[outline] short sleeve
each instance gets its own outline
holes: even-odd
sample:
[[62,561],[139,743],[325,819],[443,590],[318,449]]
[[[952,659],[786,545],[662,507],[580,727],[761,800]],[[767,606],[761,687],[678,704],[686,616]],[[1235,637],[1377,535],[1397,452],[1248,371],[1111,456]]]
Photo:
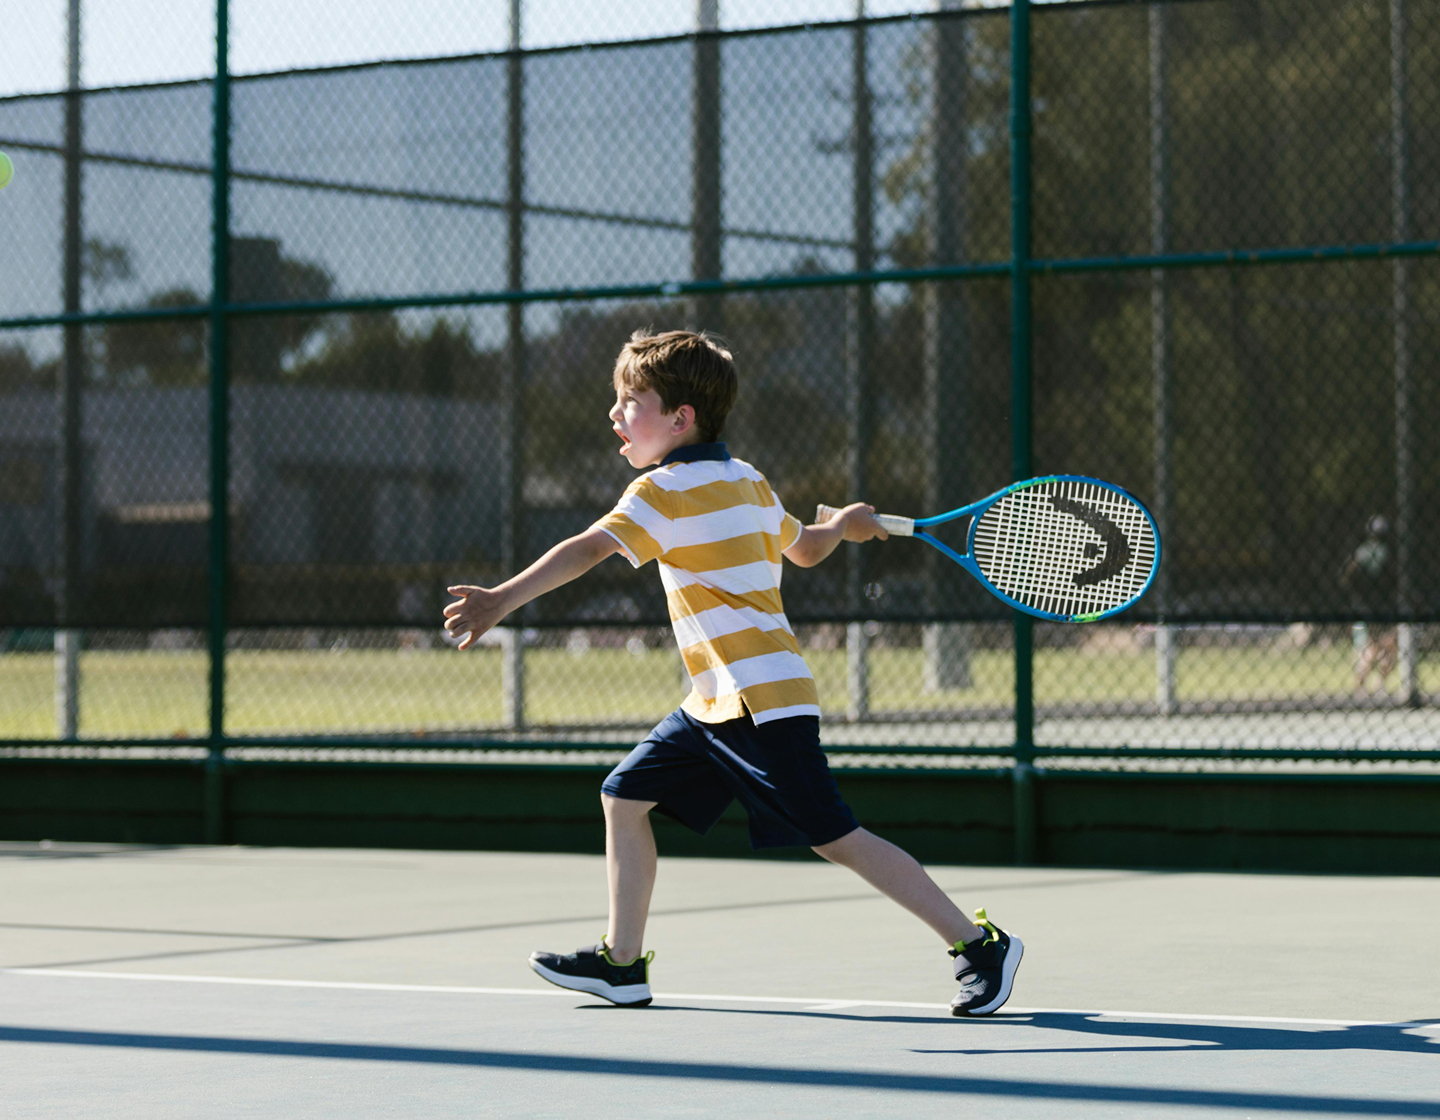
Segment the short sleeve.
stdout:
[[616,540],[633,566],[637,568],[667,552],[673,544],[674,526],[667,494],[648,474],[637,479],[628,487],[615,507],[594,525]]
[[793,545],[799,538],[803,529],[803,524],[799,519],[786,511],[778,495],[771,491],[771,496],[775,506],[781,514],[781,522],[779,532],[781,544],[780,551],[784,551]]
[[781,552],[787,550],[798,540],[803,530],[801,521],[793,515],[786,513],[781,528]]

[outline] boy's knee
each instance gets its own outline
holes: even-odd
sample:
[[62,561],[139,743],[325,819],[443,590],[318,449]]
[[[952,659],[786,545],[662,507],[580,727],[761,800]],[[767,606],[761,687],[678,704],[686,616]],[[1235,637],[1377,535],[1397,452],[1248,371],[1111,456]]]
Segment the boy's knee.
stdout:
[[619,798],[613,796],[607,793],[601,792],[602,807],[607,817],[636,818],[645,816],[658,803],[651,801],[641,801]]
[[864,843],[864,838],[867,834],[863,828],[858,827],[845,835],[827,844],[812,846],[812,851],[826,860],[840,864],[845,864],[849,856],[857,846]]

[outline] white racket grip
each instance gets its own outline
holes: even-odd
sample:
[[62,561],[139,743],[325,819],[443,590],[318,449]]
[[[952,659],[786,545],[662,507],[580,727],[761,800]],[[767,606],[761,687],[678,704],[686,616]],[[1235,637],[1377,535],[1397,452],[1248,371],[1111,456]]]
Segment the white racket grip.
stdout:
[[[888,534],[898,536],[914,536],[914,519],[893,515],[875,514],[875,518]],[[816,520],[817,524],[826,522],[842,511],[839,508],[821,504],[817,506]]]

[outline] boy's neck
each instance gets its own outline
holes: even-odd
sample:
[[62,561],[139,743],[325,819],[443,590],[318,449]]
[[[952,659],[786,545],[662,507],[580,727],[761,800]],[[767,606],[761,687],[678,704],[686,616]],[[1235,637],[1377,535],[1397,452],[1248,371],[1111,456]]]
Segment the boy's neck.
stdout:
[[676,439],[674,443],[665,447],[657,459],[650,465],[655,466],[663,463],[665,459],[675,451],[681,448],[707,442],[700,438],[698,433],[692,429]]

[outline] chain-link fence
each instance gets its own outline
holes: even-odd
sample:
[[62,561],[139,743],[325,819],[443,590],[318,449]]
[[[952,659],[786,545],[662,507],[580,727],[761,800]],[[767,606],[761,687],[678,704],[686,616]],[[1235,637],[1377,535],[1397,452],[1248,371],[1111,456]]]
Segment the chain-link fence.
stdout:
[[[121,42],[191,43],[185,58],[157,55],[158,81],[97,88],[81,74],[91,4],[70,3],[71,87],[0,96],[0,143],[18,169],[0,204],[0,735],[9,750],[257,751],[386,748],[504,750],[625,743],[676,705],[687,687],[656,576],[617,559],[529,606],[467,656],[450,649],[437,624],[448,582],[495,582],[606,512],[630,477],[606,421],[614,354],[636,327],[704,326],[732,340],[743,388],[724,438],[765,473],[792,512],[863,497],[885,511],[919,515],[971,502],[1023,473],[1088,473],[1126,485],[1155,510],[1167,545],[1160,580],[1145,601],[1113,623],[1076,628],[1018,622],[957,569],[905,540],[861,547],[785,577],[786,609],[819,685],[833,751],[912,759],[1044,754],[1055,767],[1139,755],[1160,766],[1237,756],[1434,763],[1440,728],[1440,378],[1440,8],[1413,0],[1186,0],[1037,4],[1027,26],[1010,8],[757,5],[492,5],[381,9],[230,2],[236,51],[188,6],[152,0],[126,26]],[[66,4],[30,17],[61,58]]]

